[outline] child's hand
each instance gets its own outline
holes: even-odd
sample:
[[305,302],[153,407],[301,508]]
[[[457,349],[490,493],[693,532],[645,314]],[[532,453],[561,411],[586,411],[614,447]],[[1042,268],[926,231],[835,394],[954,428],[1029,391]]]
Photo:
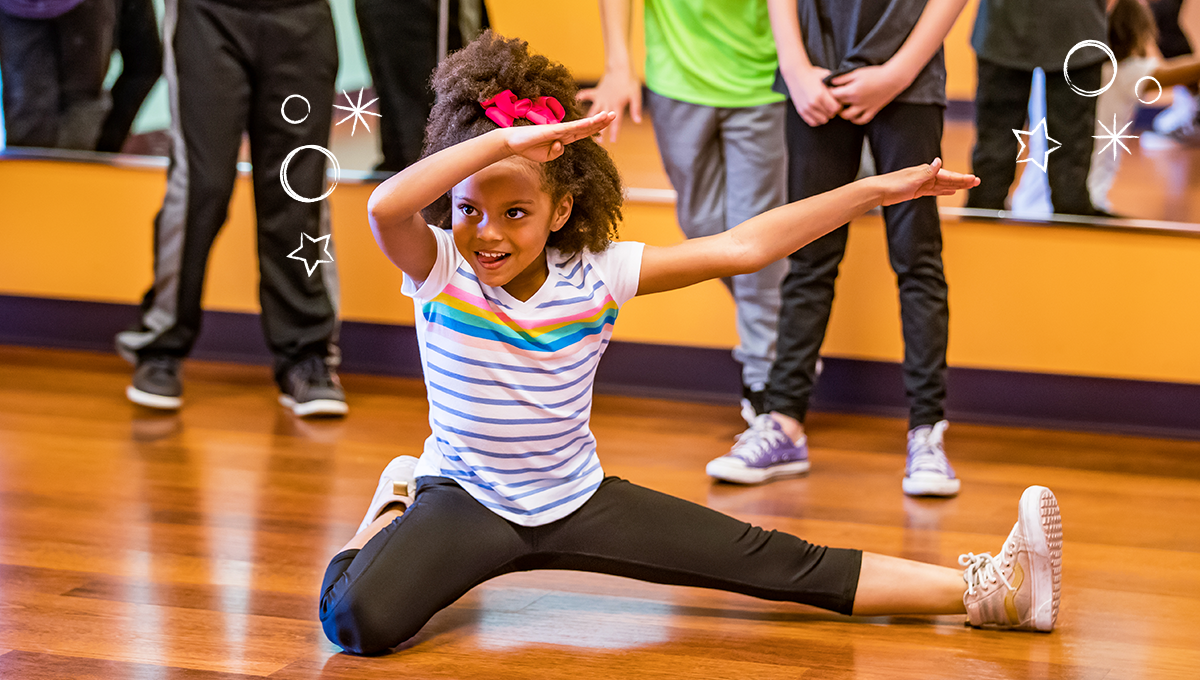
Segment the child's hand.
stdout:
[[975,175],[954,172],[943,169],[941,159],[937,158],[931,164],[913,167],[879,176],[875,179],[880,182],[883,193],[882,205],[890,205],[924,196],[935,196],[950,195],[960,190],[977,186],[980,181]]
[[812,128],[823,125],[836,116],[841,109],[841,105],[832,95],[830,90],[822,80],[830,74],[828,70],[816,67],[793,70],[789,69],[784,71],[784,78],[794,106],[801,119]]
[[547,162],[561,156],[567,144],[595,135],[612,123],[616,118],[617,114],[613,112],[602,112],[596,115],[570,122],[542,125],[524,125],[501,129],[505,137],[505,143],[511,154],[520,156],[539,162]]
[[[577,99],[582,102],[591,102],[587,114],[591,116],[604,111],[613,111],[621,114],[627,107],[633,122],[641,124],[642,96],[641,84],[633,73],[619,72],[605,72],[595,88],[583,89],[578,92]],[[610,142],[617,142],[621,121],[619,116],[600,138],[601,143],[606,136]]]
[[882,66],[865,66],[835,77],[830,81],[833,86],[829,91],[834,98],[845,107],[838,115],[855,124],[864,125],[871,121],[877,113],[911,84],[893,74],[887,65]]

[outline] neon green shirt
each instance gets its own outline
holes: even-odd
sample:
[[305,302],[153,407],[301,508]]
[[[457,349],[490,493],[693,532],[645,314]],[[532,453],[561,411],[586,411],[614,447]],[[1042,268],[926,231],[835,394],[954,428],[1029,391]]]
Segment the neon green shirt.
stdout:
[[777,65],[777,57],[765,0],[645,0],[646,81],[649,89],[663,96],[694,104],[718,107],[747,107],[782,101],[784,96],[772,91]]

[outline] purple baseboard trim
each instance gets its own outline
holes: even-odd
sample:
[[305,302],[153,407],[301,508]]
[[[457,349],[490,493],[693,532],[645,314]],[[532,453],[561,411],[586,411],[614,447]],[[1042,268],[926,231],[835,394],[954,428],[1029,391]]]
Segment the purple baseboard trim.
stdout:
[[[1200,439],[1200,385],[962,368],[950,368],[948,374],[947,417],[953,420],[1027,426]],[[597,372],[597,389],[604,392],[699,401],[734,403],[740,395],[740,370],[727,350],[615,341],[610,346]],[[111,352],[113,335],[134,323],[138,310],[132,305],[0,295],[0,343]],[[892,363],[828,357],[814,395],[813,409],[905,417],[907,411],[900,365]],[[343,371],[411,377],[420,377],[420,358],[413,327],[346,321],[341,336]],[[264,343],[257,314],[205,312],[203,332],[192,354],[195,358],[267,365],[271,359]]]

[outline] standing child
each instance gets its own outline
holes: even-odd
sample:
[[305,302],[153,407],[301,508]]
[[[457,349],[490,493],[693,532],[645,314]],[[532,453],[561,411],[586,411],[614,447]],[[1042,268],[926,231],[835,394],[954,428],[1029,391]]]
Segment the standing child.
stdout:
[[[785,98],[771,89],[777,62],[765,0],[649,0],[645,1],[646,101],[663,164],[677,194],[676,213],[679,226],[689,239],[723,232],[758,214],[787,203],[787,158],[784,134]],[[742,413],[750,423],[761,412],[769,372],[774,358],[780,302],[780,286],[788,266],[781,260],[752,273],[722,279],[734,298],[739,342],[732,355],[742,365]],[[632,120],[641,123],[642,89],[630,56],[629,39],[632,0],[600,0],[607,68],[596,88],[580,92],[580,97],[592,102],[589,113],[629,110]],[[620,118],[606,130],[606,137],[616,142]]]
[[[932,161],[940,155],[945,97],[945,68],[941,44],[966,0],[855,0],[840,2],[817,0],[769,0],[770,16],[779,57],[779,83],[789,96],[786,123],[789,199],[795,202],[852,182],[860,168],[864,139],[868,142],[878,170],[884,173]],[[890,263],[896,275],[904,343],[903,378],[909,405],[909,428],[903,490],[910,495],[955,496],[961,488],[944,448],[946,383],[945,378],[949,320],[948,289],[943,270],[940,221],[935,198],[925,197],[883,208]],[[776,357],[767,383],[764,410],[727,454],[708,463],[709,475],[729,482],[758,483],[780,476],[805,473],[809,467],[805,422],[834,298],[835,282],[848,243],[849,225],[845,223],[789,254],[790,269],[782,285]]]
[[[965,572],[871,553],[813,545],[788,534],[763,530],[703,507],[604,475],[589,426],[593,376],[621,305],[633,297],[753,271],[873,207],[971,187],[976,178],[942,170],[940,162],[868,179],[762,214],[727,232],[666,247],[610,241],[620,215],[621,183],[610,157],[591,137],[615,120],[613,112],[580,119],[574,80],[564,67],[528,53],[527,44],[488,33],[441,64],[433,79],[438,98],[428,127],[426,158],[380,185],[369,202],[370,222],[380,248],[405,274],[403,290],[414,298],[433,432],[419,461],[401,456],[388,465],[357,534],[331,562],[322,585],[320,617],[329,639],[353,653],[380,653],[412,637],[434,615],[479,583],[504,573],[536,569],[570,569],[619,575],[659,583],[716,588],[770,599],[800,602],[847,614],[968,614],[971,624],[1050,631],[1057,615],[1061,530],[1056,499],[1044,486],[1026,489],[1015,526],[1000,555],[964,555]],[[427,225],[419,211],[448,193],[451,211]]]

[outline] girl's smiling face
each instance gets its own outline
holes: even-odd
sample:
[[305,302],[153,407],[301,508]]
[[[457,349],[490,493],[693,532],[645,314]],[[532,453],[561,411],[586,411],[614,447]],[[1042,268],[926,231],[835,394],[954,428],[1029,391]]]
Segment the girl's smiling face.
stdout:
[[550,233],[560,230],[570,216],[573,201],[569,194],[556,203],[544,189],[540,165],[532,161],[514,157],[495,163],[460,182],[451,190],[452,230],[456,246],[481,282],[493,287],[502,287],[516,299],[526,301],[538,291],[548,276],[545,248]]

